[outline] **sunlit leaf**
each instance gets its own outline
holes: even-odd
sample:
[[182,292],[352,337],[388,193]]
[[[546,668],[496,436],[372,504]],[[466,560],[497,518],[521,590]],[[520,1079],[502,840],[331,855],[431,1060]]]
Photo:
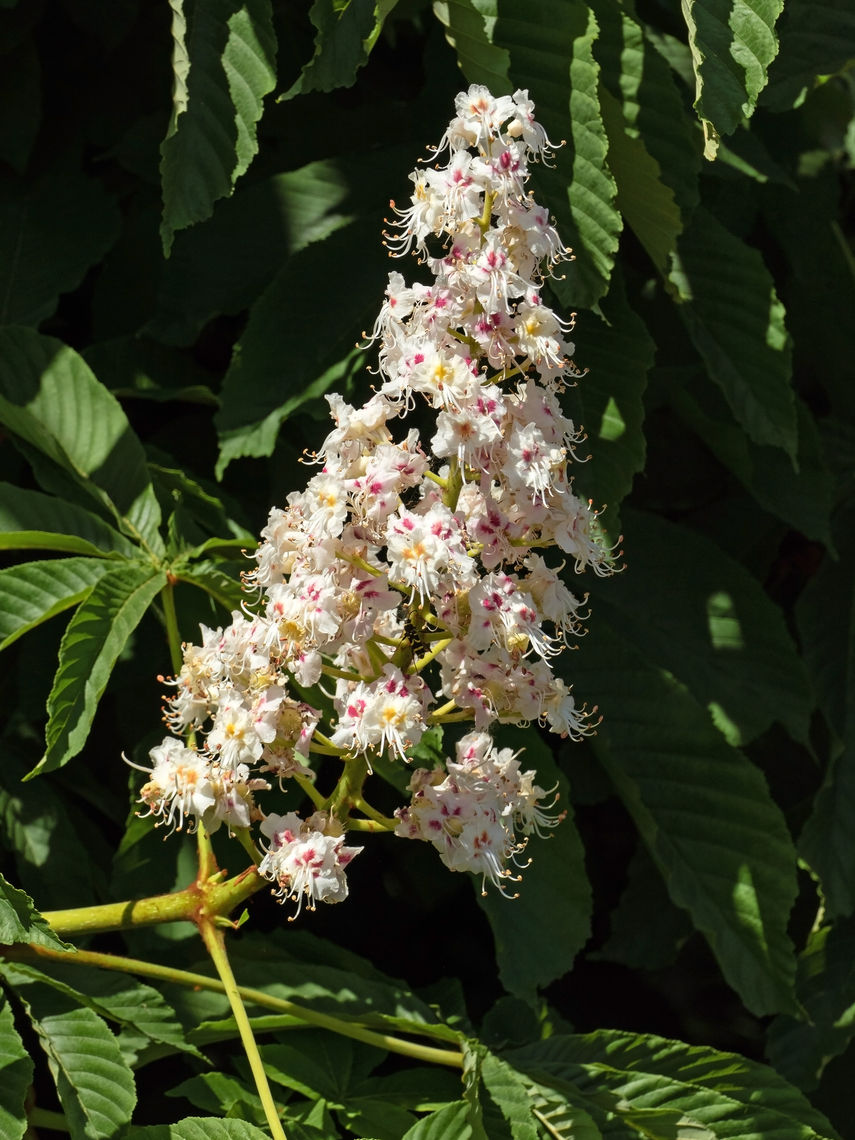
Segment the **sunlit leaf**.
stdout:
[[760,254],[728,231],[713,215],[699,207],[680,239],[672,278],[687,301],[677,307],[687,329],[711,376],[723,393],[737,421],[756,443],[779,447],[794,459],[798,450],[798,434],[794,392],[790,384],[791,348],[784,320],[784,310]]
[[59,341],[24,328],[9,327],[0,330],[0,422],[59,466],[71,479],[113,517],[124,532],[156,553],[163,552],[158,529],[160,514],[147,471],[142,446],[115,397],[99,383],[81,357]]
[[166,583],[166,574],[149,563],[137,562],[107,570],[75,612],[64,634],[60,648],[59,665],[48,703],[48,719],[45,754],[31,775],[60,768],[81,750],[87,738],[96,709],[119,653],[158,593]]
[[328,92],[340,87],[351,87],[355,81],[357,72],[365,63],[382,29],[386,16],[395,6],[398,0],[314,0],[310,12],[310,18],[316,30],[313,57],[303,68],[300,76],[281,98],[290,99],[297,95],[312,92]]
[[275,87],[275,41],[270,0],[170,0],[173,11],[174,75],[173,117],[160,150],[164,206],[161,236],[167,257],[176,231],[210,217],[215,201],[230,194],[237,179],[246,171],[257,151],[256,131],[265,96]]
[[538,0],[521,8],[501,12],[494,30],[494,42],[511,53],[510,78],[517,87],[528,88],[536,104],[537,117],[555,143],[566,140],[567,145],[556,154],[554,167],[537,166],[532,174],[535,190],[554,213],[562,241],[574,248],[576,260],[561,270],[565,280],[552,282],[563,302],[568,306],[592,307],[607,290],[622,223],[615,203],[616,187],[607,164],[608,142],[600,110],[598,94],[599,69],[592,50],[599,30],[594,13],[579,0]]
[[11,945],[21,943],[30,943],[47,947],[54,950],[71,948],[59,939],[36,909],[28,895],[10,884],[0,874],[0,945]]
[[598,605],[590,634],[574,665],[577,696],[598,702],[604,718],[595,740],[596,752],[664,877],[673,902],[687,910],[712,947],[726,980],[737,990],[746,1006],[757,1014],[792,1010],[795,958],[787,930],[790,911],[796,895],[796,857],[784,818],[770,795],[762,774],[738,751],[724,743],[707,712],[676,679],[652,666],[621,634],[622,618],[613,619]]
[[109,570],[110,562],[92,557],[72,557],[19,564],[0,571],[0,588],[4,601],[0,617],[0,649],[4,649],[30,630],[59,613],[80,603],[89,595],[94,585]]
[[0,994],[0,1134],[7,1140],[21,1140],[27,1130],[26,1101],[32,1079],[33,1063],[16,1029],[13,1013],[4,995]]
[[695,107],[704,124],[707,141],[706,156],[713,159],[716,152],[716,135],[731,133],[743,118],[752,114],[759,94],[767,82],[767,70],[779,47],[774,25],[784,6],[783,0],[683,0],[681,6],[687,26],[696,83]]

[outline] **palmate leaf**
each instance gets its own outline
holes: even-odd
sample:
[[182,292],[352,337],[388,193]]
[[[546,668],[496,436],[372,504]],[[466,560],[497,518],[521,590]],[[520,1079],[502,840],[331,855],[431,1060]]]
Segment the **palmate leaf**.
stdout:
[[[342,385],[355,372],[367,366],[370,357],[354,346],[365,329],[371,327],[381,304],[383,286],[388,270],[388,259],[379,240],[379,219],[363,217],[289,259],[250,311],[249,323],[237,344],[223,384],[221,409],[216,418],[221,447],[217,473],[220,477],[230,461],[245,456],[263,457],[272,453],[282,422],[308,401],[322,396],[329,388]],[[296,306],[301,327],[312,330],[295,353],[292,324],[278,319],[288,306]],[[334,308],[330,308],[329,285],[340,277],[342,265],[349,265],[347,287],[337,294]]]
[[592,50],[599,31],[595,14],[580,0],[537,0],[521,8],[501,12],[494,28],[494,43],[510,51],[510,77],[515,87],[528,88],[536,104],[537,117],[554,141],[568,141],[555,156],[555,167],[534,166],[532,179],[536,193],[554,213],[562,241],[574,247],[576,260],[562,269],[565,280],[554,280],[554,287],[566,306],[593,307],[607,290],[622,223],[615,203],[616,187],[606,161],[608,142],[601,116],[598,93],[599,69]]
[[746,745],[779,720],[796,740],[806,741],[812,708],[806,672],[784,623],[784,617],[757,581],[747,570],[703,536],[651,514],[628,512],[624,516],[627,550],[632,552],[629,571],[608,581],[607,587],[592,581],[596,615],[607,611],[612,625],[647,661],[668,670],[686,685],[698,701],[710,708],[715,723],[732,745]]
[[485,1140],[485,1134],[469,1103],[461,1100],[452,1104],[447,1105],[423,1118],[405,1133],[401,1140],[448,1140],[452,1137],[456,1140]]
[[508,50],[493,43],[492,36],[498,13],[498,0],[434,0],[433,11],[446,30],[446,38],[456,52],[459,65],[469,83],[484,84],[495,95],[511,93],[512,87],[509,77],[510,56]]
[[801,400],[796,399],[798,430],[797,471],[781,449],[754,443],[733,417],[721,393],[698,374],[698,368],[676,367],[660,370],[659,377],[667,386],[670,403],[682,420],[693,430],[716,457],[743,485],[762,508],[779,518],[807,537],[831,546],[830,518],[834,489],[833,479],[826,466],[817,426],[810,412]]
[[837,73],[855,54],[855,12],[849,0],[786,0],[780,24],[781,50],[770,70],[768,86],[761,96],[760,104],[776,111],[783,111],[799,104],[817,76]]
[[196,585],[207,593],[229,613],[240,608],[246,597],[239,580],[228,574],[216,563],[209,561],[193,563],[184,570],[179,570],[176,576],[178,580]]
[[143,449],[114,396],[100,384],[80,356],[59,341],[24,328],[0,328],[0,422],[63,469],[74,482],[111,515],[124,533],[156,554],[162,553],[163,545],[158,532],[160,513],[147,471]]
[[28,895],[10,884],[0,874],[0,945],[29,944],[42,945],[54,950],[73,949],[59,939],[36,909]]
[[798,433],[794,391],[791,386],[791,348],[784,320],[784,309],[777,296],[772,279],[759,253],[732,234],[709,212],[698,207],[680,240],[671,277],[682,296],[690,299],[677,306],[691,339],[706,364],[710,377],[721,390],[737,420],[755,443],[780,447],[794,460],[798,450]]
[[[586,1035],[557,1035],[505,1055],[505,1060],[542,1084],[568,1084],[582,1096],[616,1110],[652,1110],[672,1116],[667,1130],[653,1132],[653,1136],[705,1140],[710,1136],[735,1140],[840,1140],[830,1123],[794,1088],[768,1067],[735,1055],[649,1035],[642,1036],[618,1031],[601,1031]],[[675,1123],[683,1116],[682,1130],[674,1131]]]
[[204,1057],[195,1046],[186,1042],[184,1030],[172,1009],[156,989],[136,979],[77,965],[64,968],[61,964],[53,965],[49,974],[28,963],[17,962],[3,966],[4,975],[13,986],[26,996],[28,985],[44,986],[55,990],[72,1003],[91,1010],[107,1021],[116,1023],[124,1031],[119,1040],[120,1049],[130,1064],[135,1062],[143,1047],[154,1043],[167,1047],[166,1052],[187,1052],[204,1061]]
[[624,8],[606,0],[597,0],[592,4],[601,30],[593,49],[601,68],[600,82],[621,106],[626,132],[640,141],[651,158],[656,162],[662,182],[672,190],[675,201],[683,214],[689,215],[699,199],[698,179],[701,163],[701,146],[683,95],[667,62],[648,39],[649,27],[637,21]]
[[533,863],[523,871],[521,883],[507,885],[508,892],[520,896],[510,901],[490,885],[484,892],[480,880],[473,879],[479,903],[489,919],[495,942],[500,976],[506,991],[533,999],[539,986],[545,986],[571,969],[576,955],[586,942],[590,932],[591,890],[585,869],[583,848],[572,817],[566,779],[559,773],[550,749],[542,739],[531,731],[502,725],[497,738],[498,746],[524,750],[520,760],[523,769],[536,769],[538,786],[546,788],[558,787],[561,806],[568,811],[567,817],[545,838],[533,837],[527,851]]
[[539,1140],[540,1135],[532,1113],[532,1102],[528,1089],[528,1084],[522,1075],[505,1061],[488,1052],[482,1059],[481,1074],[485,1087],[499,1108],[509,1127],[513,1140]]
[[33,1063],[16,1030],[12,1010],[4,995],[0,993],[0,1134],[7,1140],[21,1140],[27,1130],[26,1101],[32,1079]]
[[173,13],[173,70],[174,76],[173,117],[161,148],[161,173],[164,207],[161,234],[165,255],[169,256],[175,232],[210,217],[215,201],[230,194],[237,179],[246,171],[257,151],[256,128],[263,111],[263,100],[274,88],[276,47],[270,0],[170,0]]
[[[85,177],[73,169],[53,169],[35,182],[5,177],[0,192],[0,324],[34,325],[54,312],[60,294],[76,288],[89,268],[100,260],[115,241],[121,227],[121,216],[115,199],[105,191],[99,182]],[[20,115],[22,100],[18,91],[12,104]],[[3,58],[3,70],[8,69],[8,57]]]
[[17,487],[7,483],[0,483],[0,549],[38,549],[59,550],[102,557],[115,554],[133,557],[136,552],[134,544],[96,515],[76,505],[40,492]]
[[0,611],[0,650],[4,649],[30,630],[61,612],[82,602],[90,593],[95,584],[110,569],[111,563],[105,560],[82,556],[18,564],[0,572],[0,594],[3,598],[3,607]]
[[[28,783],[21,780],[33,763],[27,749],[22,749],[16,740],[7,734],[2,740],[4,762],[0,788],[0,844],[13,854],[18,883],[30,896],[38,899],[43,911],[90,903],[93,898],[105,897],[106,879],[105,864],[111,850],[105,838],[103,848],[96,837],[83,848],[80,842],[81,828],[85,825],[86,815],[77,812],[60,790],[45,782]],[[64,868],[60,877],[55,873],[56,866]]]
[[594,742],[597,754],[664,877],[673,902],[687,910],[712,947],[726,980],[755,1014],[794,1010],[795,957],[786,926],[796,893],[796,857],[783,816],[772,799],[762,775],[739,751],[728,746],[713,726],[709,716],[679,682],[647,662],[620,633],[622,614],[610,629],[610,615],[598,604],[591,632],[573,665],[577,699],[598,703],[604,718]]
[[72,617],[61,642],[58,668],[48,702],[48,722],[46,730],[46,752],[30,776],[61,767],[81,750],[87,737],[99,701],[120,652],[155,597],[166,583],[166,574],[149,563],[140,561],[110,569],[103,574]]
[[136,1104],[136,1088],[133,1074],[121,1055],[115,1037],[105,1022],[90,1009],[74,1007],[48,988],[34,982],[19,992],[48,1061],[72,1140],[112,1140],[123,1134]]
[[303,68],[299,78],[281,98],[286,99],[313,91],[328,92],[340,87],[351,87],[355,81],[357,71],[366,63],[371,50],[380,34],[387,15],[397,5],[397,0],[314,0],[310,12],[310,18],[316,30],[313,57]]
[[683,228],[683,220],[672,191],[664,179],[658,162],[649,152],[641,137],[628,131],[620,105],[608,91],[602,91],[600,97],[601,110],[609,141],[609,165],[617,186],[617,204],[626,222],[636,235],[656,268],[666,278],[670,268],[670,258],[675,248],[676,240]]
[[803,1090],[809,1091],[817,1086],[826,1064],[845,1050],[855,1035],[855,921],[849,918],[811,932],[807,945],[799,959],[797,993],[805,1013],[800,1020],[784,1015],[777,1017],[768,1028],[766,1053],[776,1070]]
[[681,6],[687,27],[696,82],[695,107],[704,125],[707,142],[705,153],[709,159],[715,158],[718,135],[731,133],[755,108],[758,96],[767,82],[767,70],[778,51],[775,24],[784,6],[784,0],[682,0]]
[[204,324],[215,315],[239,313],[251,305],[280,269],[287,258],[349,222],[358,206],[353,194],[369,192],[360,155],[355,161],[344,156],[311,163],[254,183],[239,185],[232,196],[217,203],[209,223],[177,234],[169,261],[164,265],[157,297],[157,313],[145,328],[150,335],[169,345],[192,345]]
[[841,743],[815,801],[813,811],[800,837],[800,852],[821,881],[829,916],[850,915],[855,911],[855,852],[852,837],[855,826],[855,695],[852,690],[855,671],[855,544],[852,539],[855,510],[851,505],[838,513],[834,532],[841,551],[839,561],[827,559],[816,576],[808,583],[797,605],[796,616],[805,659],[817,700],[831,727]]
[[189,1117],[174,1124],[139,1127],[131,1127],[125,1134],[126,1140],[268,1140],[267,1133],[254,1125],[240,1120],[220,1120],[209,1117]]
[[588,439],[577,448],[583,458],[591,446],[591,459],[573,469],[575,491],[583,499],[592,499],[596,509],[607,508],[600,522],[612,543],[620,539],[620,503],[630,490],[635,476],[645,465],[646,447],[643,431],[644,411],[643,397],[656,348],[642,321],[631,308],[626,299],[622,272],[617,267],[612,276],[608,295],[600,302],[601,319],[586,313],[577,324],[578,341],[576,363],[589,371],[562,399],[577,427],[585,431]]

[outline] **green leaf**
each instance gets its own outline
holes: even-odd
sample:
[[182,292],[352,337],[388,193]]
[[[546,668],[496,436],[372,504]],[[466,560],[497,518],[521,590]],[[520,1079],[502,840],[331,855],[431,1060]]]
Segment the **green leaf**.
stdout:
[[0,874],[0,945],[11,945],[21,943],[40,945],[53,950],[73,950],[73,948],[59,939],[36,909],[28,895],[10,884]]
[[695,107],[704,125],[707,140],[706,157],[715,158],[718,134],[731,134],[742,120],[752,114],[759,94],[767,82],[767,70],[778,50],[775,24],[784,6],[783,0],[682,0],[682,10],[687,25],[696,83]]
[[833,480],[826,466],[816,423],[802,400],[796,399],[798,434],[797,469],[779,448],[754,444],[733,417],[719,391],[699,378],[695,368],[671,368],[659,370],[659,377],[667,384],[668,398],[674,409],[725,467],[734,474],[762,508],[778,517],[807,537],[831,546],[830,517],[833,495]]
[[123,1059],[114,1036],[103,1020],[88,1008],[72,1008],[56,1012],[56,996],[49,990],[35,992],[35,987],[28,987],[24,1000],[40,1043],[46,1054],[62,1108],[73,1140],[117,1140],[130,1120],[137,1099],[133,1073]]
[[698,207],[680,241],[671,278],[683,296],[691,299],[677,307],[688,331],[712,378],[722,391],[736,419],[755,443],[781,447],[794,460],[798,449],[798,432],[794,393],[790,384],[791,357],[790,343],[784,321],[784,311],[760,254],[728,231],[714,216]]
[[[47,782],[26,783],[21,779],[32,764],[30,750],[16,747],[16,741],[7,736],[3,739],[4,770],[0,786],[0,841],[14,856],[18,880],[30,896],[38,899],[43,910],[90,904],[93,898],[105,897],[104,850],[99,842],[89,842],[82,848],[80,842],[81,829],[88,826],[88,805],[81,814],[60,791]],[[64,868],[61,877],[56,874],[56,866]]]
[[786,627],[783,614],[754,577],[707,538],[652,514],[626,512],[624,519],[630,562],[626,572],[602,585],[592,581],[596,615],[607,610],[611,624],[650,663],[666,669],[688,687],[696,699],[710,709],[714,721],[731,745],[746,745],[779,720],[795,739],[806,742],[812,709],[806,672]]
[[[650,26],[640,23],[621,6],[613,4],[610,0],[596,0],[593,6],[602,31],[593,49],[601,68],[600,81],[621,106],[624,131],[639,141],[657,165],[662,182],[673,191],[674,200],[687,216],[698,202],[698,177],[701,164],[701,148],[691,118],[686,112],[685,99],[667,62],[649,40]],[[622,185],[617,170],[613,167],[620,193],[624,193],[633,187]],[[612,142],[610,130],[610,166],[612,166]]]
[[27,1130],[26,1100],[29,1093],[33,1071],[33,1063],[16,1030],[12,1010],[4,995],[0,992],[0,1134],[7,1140],[21,1140]]
[[149,563],[138,562],[108,570],[95,585],[89,595],[80,605],[68,625],[60,645],[59,665],[48,701],[48,722],[46,730],[46,752],[30,776],[60,768],[81,750],[87,738],[98,703],[120,652],[156,596],[166,583],[166,574]]
[[619,103],[604,89],[600,96],[600,105],[609,143],[609,165],[617,186],[617,205],[625,220],[641,243],[654,265],[664,277],[668,276],[671,256],[683,227],[683,220],[672,190],[663,177],[659,163],[650,153],[641,137],[629,131]]
[[[590,1114],[566,1097],[555,1086],[560,1082],[554,1082],[552,1086],[541,1084],[527,1077],[526,1085],[532,1104],[532,1110],[537,1113],[537,1118],[547,1130],[547,1134],[557,1140],[602,1140],[603,1134]],[[610,1132],[610,1136],[614,1136],[615,1132]]]
[[[640,846],[634,854],[629,865],[627,885],[611,917],[611,934],[601,950],[593,956],[625,965],[635,970],[659,970],[674,963],[679,948],[691,933],[691,924],[685,911],[678,909],[671,901],[662,877],[644,847]],[[651,914],[656,916],[656,922],[649,921]]]
[[166,1092],[167,1096],[185,1098],[196,1108],[221,1115],[248,1119],[264,1124],[264,1113],[259,1097],[243,1083],[235,1078],[221,1072],[208,1072],[199,1074],[184,1081]]
[[169,256],[175,232],[210,217],[216,200],[228,196],[257,153],[256,128],[262,114],[264,97],[274,89],[276,45],[270,0],[184,0],[172,0],[175,86],[172,121],[161,147],[161,172],[164,206],[161,234],[165,255]]
[[485,1087],[500,1109],[509,1126],[513,1140],[538,1140],[540,1134],[532,1115],[532,1104],[528,1090],[528,1084],[520,1073],[505,1061],[488,1052],[483,1058],[481,1072]]
[[595,742],[596,752],[665,879],[673,902],[689,911],[697,928],[704,933],[729,984],[737,990],[746,1006],[757,1015],[792,1010],[795,961],[786,926],[796,893],[796,858],[783,816],[771,797],[762,774],[741,753],[726,744],[704,710],[677,680],[648,663],[620,634],[624,614],[613,619],[598,606],[592,630],[574,664],[577,698],[598,702],[604,719]]
[[470,1105],[463,1101],[447,1105],[423,1118],[405,1133],[401,1140],[448,1140],[452,1137],[456,1140],[478,1140],[483,1133],[473,1123]]
[[52,964],[49,974],[24,961],[3,966],[6,979],[26,996],[26,986],[35,984],[55,990],[76,1005],[89,1009],[108,1021],[116,1022],[123,1030],[118,1046],[129,1064],[135,1064],[144,1047],[153,1043],[167,1047],[167,1052],[187,1052],[204,1061],[204,1057],[195,1046],[185,1041],[185,1032],[174,1011],[156,989],[136,979],[75,964],[64,968],[62,964]]
[[[591,444],[591,458],[574,471],[575,492],[585,499],[592,498],[596,509],[608,507],[599,522],[613,543],[620,539],[620,504],[631,489],[634,477],[645,466],[646,448],[643,431],[644,411],[643,396],[656,348],[643,322],[627,303],[622,275],[617,269],[612,277],[609,294],[600,304],[600,320],[586,314],[578,325],[579,340],[576,363],[590,370],[563,398],[577,426],[584,429]],[[583,442],[578,449],[581,456],[585,457],[587,444]]]
[[799,959],[797,993],[804,1012],[801,1019],[784,1015],[776,1018],[768,1030],[767,1055],[777,1071],[806,1092],[816,1088],[827,1063],[846,1049],[855,1034],[855,923],[851,918],[828,927],[813,930]]
[[[639,1035],[611,1030],[584,1035],[557,1035],[506,1055],[505,1059],[515,1067],[529,1073],[540,1082],[572,1084],[581,1095],[616,1109],[653,1109],[674,1114],[666,1131],[653,1131],[653,1136],[705,1140],[711,1136],[740,1140],[839,1140],[835,1130],[801,1093],[768,1067],[735,1055],[650,1035]],[[675,1116],[680,1130],[673,1131]],[[645,1135],[643,1127],[633,1131]]]
[[566,305],[590,308],[606,293],[622,224],[615,202],[616,187],[606,162],[608,142],[601,115],[598,91],[599,69],[592,50],[599,30],[594,13],[580,0],[535,0],[522,8],[502,12],[495,26],[494,43],[511,51],[511,79],[516,86],[530,89],[535,98],[537,117],[555,142],[566,139],[568,144],[556,153],[554,167],[539,166],[532,172],[536,193],[554,213],[562,241],[574,247],[576,261],[561,270],[565,280],[551,282]]
[[158,531],[160,513],[148,475],[143,449],[118,402],[97,380],[81,357],[60,342],[27,329],[11,327],[0,329],[0,422],[67,471],[74,481],[114,517],[122,530],[137,542],[147,545],[154,553],[162,553],[163,547]]
[[101,557],[117,554],[133,557],[137,552],[135,545],[97,516],[74,504],[37,491],[20,488],[8,483],[0,483],[0,549],[61,549],[90,554]]
[[855,510],[850,504],[835,520],[835,536],[840,544],[840,560],[826,559],[816,576],[808,583],[796,607],[796,618],[808,670],[818,702],[840,744],[832,761],[800,839],[800,851],[820,880],[830,916],[852,914],[855,909],[855,851],[851,840],[855,823],[855,697],[852,690],[855,671],[855,547],[851,536]]
[[122,1140],[268,1140],[267,1133],[249,1123],[239,1120],[219,1120],[209,1117],[189,1117],[174,1124],[130,1128],[124,1136]]
[[495,96],[511,93],[512,87],[508,75],[510,64],[509,51],[493,43],[493,33],[498,13],[498,0],[434,0],[434,13],[446,29],[446,38],[456,52],[459,66],[469,83],[484,84]]
[[[387,261],[377,233],[365,218],[308,247],[289,260],[250,311],[249,324],[237,344],[223,384],[221,409],[216,418],[221,447],[217,473],[219,478],[231,460],[241,457],[271,455],[281,424],[308,400],[315,399],[368,364],[367,354],[354,346],[364,329],[371,326],[380,306]],[[278,318],[290,305],[302,327],[324,331],[303,340],[300,351],[294,352],[293,327]],[[337,296],[333,317],[329,302],[329,283],[339,277],[343,263],[349,266],[348,287]]]
[[[116,202],[97,181],[86,178],[73,169],[53,169],[34,182],[6,177],[0,190],[0,323],[34,325],[54,313],[60,294],[76,288],[89,268],[100,260],[118,237],[121,220]],[[14,105],[20,110],[20,100],[16,97]],[[4,70],[8,65],[8,57],[4,57]]]
[[494,937],[500,976],[504,986],[509,992],[528,998],[534,997],[537,987],[547,985],[570,970],[576,955],[586,942],[590,932],[591,892],[585,869],[583,848],[572,817],[567,782],[558,770],[550,749],[535,732],[503,725],[497,738],[499,745],[525,749],[520,760],[523,768],[536,770],[538,784],[545,789],[558,785],[561,805],[567,812],[566,818],[544,838],[533,837],[526,852],[533,862],[522,872],[522,882],[512,891],[520,897],[509,898],[494,889],[475,881],[479,903],[487,915]]
[[177,575],[178,580],[198,586],[208,594],[229,613],[239,608],[247,600],[240,581],[227,573],[215,563],[207,561],[192,564],[185,569],[180,570]]
[[0,650],[4,649],[30,630],[61,612],[82,602],[108,570],[111,564],[104,560],[88,557],[72,557],[20,564],[0,571],[0,590],[4,599],[3,609],[0,613]]
[[344,1104],[356,1082],[367,1075],[385,1057],[383,1051],[369,1046],[356,1047],[353,1041],[321,1030],[308,1029],[299,1036],[299,1044],[277,1044],[261,1047],[259,1051],[267,1074],[270,1079],[311,1099],[323,1099],[334,1105]]
[[361,161],[343,156],[320,161],[251,184],[241,183],[232,197],[219,202],[206,226],[193,228],[178,234],[169,260],[164,266],[157,298],[158,310],[145,331],[165,344],[188,345],[195,341],[203,325],[215,315],[239,313],[251,305],[279,271],[287,258],[350,222],[369,194]]
[[848,0],[786,0],[780,26],[781,51],[771,67],[768,86],[762,95],[761,104],[775,111],[783,111],[799,105],[818,76],[834,74],[845,67],[855,54],[855,12]]
[[290,99],[297,95],[312,92],[328,92],[340,87],[351,87],[356,79],[356,73],[365,63],[382,29],[386,16],[395,7],[397,0],[314,0],[310,12],[310,18],[316,30],[313,58],[303,67],[299,78],[279,99]]
[[[388,977],[364,959],[342,947],[297,929],[290,928],[261,935],[246,931],[230,950],[232,965],[242,984],[274,996],[341,1017],[350,1017],[385,1031],[430,1027],[430,1035],[457,1045],[458,1033],[439,1022],[434,1010],[403,983]],[[227,1000],[220,995],[190,992],[177,987],[169,992],[169,999],[185,1022],[194,1025],[204,1018],[223,1017],[228,1011]]]

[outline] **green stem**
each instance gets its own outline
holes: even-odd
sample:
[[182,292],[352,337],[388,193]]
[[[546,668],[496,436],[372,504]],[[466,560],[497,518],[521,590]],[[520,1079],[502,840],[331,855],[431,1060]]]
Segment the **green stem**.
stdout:
[[173,673],[177,677],[180,672],[183,662],[182,643],[179,631],[174,596],[174,585],[172,581],[168,581],[161,591],[161,598],[163,606],[166,626],[167,637]]
[[223,931],[207,918],[198,924],[201,935],[222,983],[233,1014],[273,1140],[287,1140],[263,1065],[242,998],[227,956]]
[[446,648],[451,644],[453,638],[449,637],[445,638],[435,643],[431,649],[416,661],[414,663],[411,670],[414,673],[419,672],[429,664]]
[[[373,821],[379,824],[384,828],[392,830],[397,826],[398,821],[394,818],[385,816],[368,804],[363,797],[359,796],[354,800],[354,806],[361,811]],[[355,825],[358,821],[350,820],[349,826]]]
[[326,798],[318,790],[310,779],[294,773],[293,778],[298,785],[318,809],[323,810],[326,806]]
[[463,485],[463,475],[458,458],[452,455],[449,459],[449,474],[447,480],[447,485],[443,497],[443,503],[452,512],[456,509],[459,495]]
[[253,867],[229,880],[204,884],[204,888],[195,883],[180,892],[136,900],[56,911],[43,912],[43,917],[61,938],[155,925],[175,921],[197,922],[203,904],[212,913],[227,914],[268,883]]
[[34,1107],[27,1113],[27,1121],[30,1127],[70,1133],[70,1127],[64,1114],[40,1108]]
[[[237,990],[243,1001],[298,1018],[305,1022],[386,1050],[430,1063],[462,1068],[463,1058],[461,1053],[450,1049],[424,1045],[370,1030],[358,1023],[345,1021],[334,1016],[300,1006],[285,999],[276,998],[256,989],[238,985]],[[9,948],[6,955],[10,958],[35,956],[65,963],[85,965],[138,975],[188,987],[220,993],[225,993],[222,981],[208,976],[140,960],[84,950],[68,953],[33,945],[24,947]],[[428,1024],[412,1030],[413,1034],[444,1041],[444,1028],[438,1033]]]
[[198,883],[207,883],[217,871],[217,865],[208,832],[200,818],[197,827]]
[[364,754],[352,759],[346,764],[335,790],[329,799],[327,810],[336,817],[343,820],[347,818],[351,809],[361,798],[362,788],[369,769],[368,760]]

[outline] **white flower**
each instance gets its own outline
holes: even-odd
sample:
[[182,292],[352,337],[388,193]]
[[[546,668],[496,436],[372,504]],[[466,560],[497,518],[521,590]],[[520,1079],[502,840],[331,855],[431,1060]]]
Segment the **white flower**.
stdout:
[[272,880],[276,886],[276,893],[282,901],[291,897],[299,902],[294,917],[298,914],[306,897],[308,909],[314,910],[317,901],[332,903],[341,902],[349,895],[344,870],[353,858],[362,851],[361,847],[344,846],[344,836],[329,833],[335,825],[324,813],[315,813],[303,822],[295,812],[284,815],[270,815],[261,823],[261,831],[271,842],[258,869],[260,874]]

